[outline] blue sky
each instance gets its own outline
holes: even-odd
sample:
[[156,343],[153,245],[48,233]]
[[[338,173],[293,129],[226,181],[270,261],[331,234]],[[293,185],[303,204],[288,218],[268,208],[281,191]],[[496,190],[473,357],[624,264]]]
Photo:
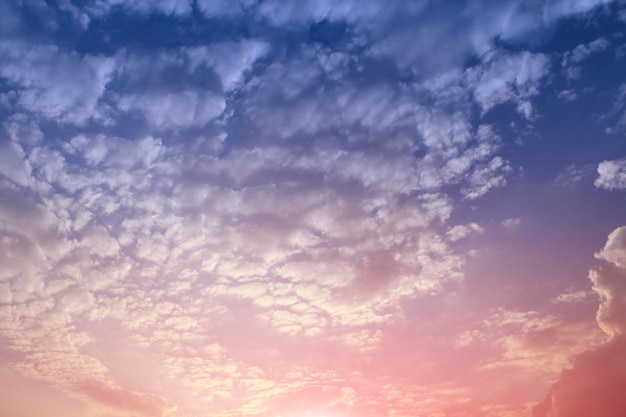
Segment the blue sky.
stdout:
[[393,416],[576,417],[578,413],[617,417],[626,409],[618,390],[626,378],[616,365],[624,361],[624,284],[626,277],[626,4],[610,0],[395,1],[371,0],[30,0],[0,2],[0,376],[11,387],[0,395],[0,413],[15,416],[143,416],[374,417]]

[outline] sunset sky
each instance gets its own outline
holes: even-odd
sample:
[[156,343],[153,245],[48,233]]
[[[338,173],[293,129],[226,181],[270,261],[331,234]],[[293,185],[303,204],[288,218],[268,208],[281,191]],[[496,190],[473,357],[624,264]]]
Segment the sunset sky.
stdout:
[[626,1],[601,0],[0,0],[0,417],[624,417],[626,413]]

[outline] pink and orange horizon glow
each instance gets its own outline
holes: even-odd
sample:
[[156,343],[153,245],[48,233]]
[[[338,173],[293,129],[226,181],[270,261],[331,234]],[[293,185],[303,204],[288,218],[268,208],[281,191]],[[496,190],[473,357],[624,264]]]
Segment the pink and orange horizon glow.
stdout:
[[0,1],[0,417],[626,417],[626,100],[626,3],[608,0],[135,0]]

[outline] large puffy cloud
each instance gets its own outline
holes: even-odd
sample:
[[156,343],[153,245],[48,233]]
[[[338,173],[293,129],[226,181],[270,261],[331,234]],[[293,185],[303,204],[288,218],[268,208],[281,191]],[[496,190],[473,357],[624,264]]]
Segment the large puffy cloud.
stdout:
[[603,330],[611,337],[625,336],[626,330],[626,292],[626,226],[613,231],[610,236],[604,248],[596,254],[596,258],[606,261],[608,264],[591,271],[590,277],[594,285],[594,289],[600,296],[602,300],[597,316],[598,322]]
[[626,399],[623,395],[623,387],[626,382],[626,227],[621,227],[611,233],[604,248],[595,256],[606,263],[591,270],[590,275],[594,290],[602,299],[597,315],[598,324],[609,338],[606,342],[579,355],[574,360],[571,368],[564,371],[557,382],[552,387],[546,399],[534,409],[534,415],[538,417],[580,417],[592,415],[611,417],[621,416],[626,408]]

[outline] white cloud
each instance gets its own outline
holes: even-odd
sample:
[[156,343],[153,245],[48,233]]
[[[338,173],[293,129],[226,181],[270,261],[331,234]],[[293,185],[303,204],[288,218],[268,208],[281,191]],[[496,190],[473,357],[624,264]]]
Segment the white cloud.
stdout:
[[367,0],[359,2],[353,1],[335,2],[328,0],[317,1],[313,0],[295,1],[297,0],[280,1],[273,0],[262,2],[258,10],[264,16],[270,19],[273,23],[278,25],[293,24],[305,24],[312,21],[315,22],[327,19],[335,21],[347,20],[351,22],[368,23],[369,19],[377,16],[384,18],[397,9],[399,2],[393,1],[393,7],[378,0]]
[[22,187],[27,186],[30,179],[30,166],[25,160],[25,154],[23,148],[17,143],[10,141],[0,141],[0,174],[4,176],[5,178]]
[[558,98],[563,100],[567,102],[571,102],[575,101],[578,97],[578,94],[573,90],[564,90],[560,92],[559,91]]
[[220,77],[222,85],[225,91],[229,92],[241,84],[246,73],[250,71],[254,63],[270,51],[270,45],[265,42],[257,40],[247,40],[239,43],[221,43],[198,49],[190,49],[188,53],[192,58],[205,61]]
[[515,230],[520,227],[521,222],[521,218],[510,218],[502,221],[501,224],[505,229],[510,230]]
[[[30,283],[24,279],[16,292],[55,299],[68,315],[81,314],[97,291],[139,287],[150,293],[157,289],[140,283],[145,277],[168,276],[180,287],[181,296],[191,289],[190,282],[198,282],[198,263],[216,256],[218,264],[208,270],[213,278],[227,279],[229,291],[207,293],[214,302],[229,294],[257,305],[251,316],[266,320],[278,330],[291,334],[316,335],[325,330],[321,316],[337,319],[339,326],[348,328],[391,319],[387,310],[400,298],[437,290],[444,282],[459,278],[462,262],[436,234],[429,232],[431,223],[448,218],[451,207],[445,195],[425,194],[411,204],[401,203],[396,196],[419,187],[410,160],[396,154],[399,162],[407,164],[407,178],[384,169],[383,159],[366,152],[340,153],[343,157],[329,161],[323,152],[317,156],[288,154],[285,149],[237,151],[222,159],[179,154],[183,150],[148,136],[132,141],[115,137],[77,135],[56,152],[44,145],[32,149],[28,161],[33,167],[29,183],[40,195],[49,214],[68,223],[59,230],[74,240],[70,250],[55,260],[55,279],[77,282],[88,292],[70,296],[65,289],[50,289],[48,296],[38,276]],[[130,307],[138,294],[120,306],[114,298],[99,296],[90,317],[123,319],[132,328],[156,326],[159,315],[146,315],[147,306],[134,310]],[[281,265],[284,278],[290,282],[311,281],[307,292],[283,291],[271,286],[274,265]],[[331,293],[345,294],[373,307],[371,313],[363,315],[359,306],[346,310],[339,298],[328,297]],[[378,254],[389,254],[392,247],[394,255],[385,262],[398,266],[396,273],[386,276]],[[274,182],[282,171],[294,173],[289,186],[276,187]],[[323,270],[298,265],[289,259],[293,256],[308,258],[312,265],[324,265]],[[362,185],[355,195],[343,194],[344,186],[358,180]],[[265,304],[258,290],[266,286],[272,304]],[[309,175],[327,177],[323,183],[309,183]],[[271,311],[277,306],[285,309],[280,318]],[[257,283],[255,287],[243,286],[245,279]],[[40,232],[35,230],[34,240],[41,240]],[[211,280],[205,288],[218,288]],[[230,189],[233,180],[240,185]],[[183,268],[195,272],[182,274]],[[197,177],[186,177],[193,171]]]
[[481,371],[503,369],[508,370],[517,367],[536,374],[537,382],[544,382],[559,372],[567,363],[572,352],[581,352],[600,339],[598,332],[594,332],[590,322],[574,322],[570,323],[557,316],[541,314],[535,311],[512,311],[505,308],[499,308],[482,322],[482,329],[477,329],[461,334],[458,343],[462,346],[474,343],[500,346],[502,350],[501,356],[490,361],[481,366]]
[[612,0],[553,0],[545,6],[543,11],[545,20],[549,19],[553,21],[565,17],[577,14],[588,12],[599,6],[612,3]]
[[556,303],[579,303],[587,301],[590,297],[591,293],[588,291],[570,291],[559,294],[555,299],[551,300]]
[[54,46],[34,46],[20,42],[0,41],[0,74],[17,87],[19,96],[19,104],[23,109],[48,118],[82,125],[89,119],[97,116],[98,103],[107,85],[113,76],[114,64],[113,59],[97,56],[87,56],[81,57],[77,54],[65,52]]
[[138,111],[142,113],[151,127],[158,129],[169,129],[189,127],[201,127],[222,114],[226,107],[224,98],[211,92],[189,90],[175,93],[147,93],[143,95],[125,95],[119,98],[117,105],[119,109],[127,112],[132,111]]
[[120,168],[128,170],[134,169],[139,167],[146,168],[156,161],[163,150],[163,146],[160,139],[156,139],[149,136],[132,141],[114,137],[106,137],[102,135],[91,137],[82,135],[72,138],[69,143],[71,153],[75,151],[82,156],[90,166],[102,165],[106,167]]
[[576,47],[572,51],[566,52],[563,56],[561,64],[566,76],[570,79],[575,79],[580,78],[582,71],[581,67],[579,65],[586,60],[592,55],[608,48],[611,44],[604,38],[600,38],[586,44],[581,44]]
[[616,160],[603,161],[597,166],[598,177],[593,184],[598,188],[602,188],[608,190],[617,190],[626,189],[626,159],[620,159]]
[[549,72],[550,62],[548,57],[542,54],[523,52],[515,55],[492,53],[488,54],[484,60],[484,64],[470,68],[466,71],[467,81],[476,101],[479,105],[483,114],[487,112],[497,105],[511,101],[515,103],[519,112],[528,119],[532,118],[533,111],[529,100],[538,94],[541,82]]
[[470,223],[467,225],[457,225],[448,230],[446,234],[449,240],[454,242],[475,234],[479,234],[484,232],[484,230],[481,226],[476,223]]
[[566,167],[564,171],[557,175],[557,176],[554,180],[554,185],[561,187],[574,187],[582,183],[586,180],[590,180],[590,177],[594,174],[595,170],[595,166],[590,164],[588,165],[579,166],[572,164]]
[[[427,2],[410,2],[373,0],[361,1],[271,1],[261,2],[257,11],[276,25],[306,25],[326,19],[331,22],[347,22],[354,25],[354,30],[360,35],[359,40],[372,39],[374,44],[368,50],[373,56],[391,57],[402,70],[413,70],[419,74],[432,74],[434,70],[444,70],[462,64],[464,59],[474,54],[481,56],[494,48],[494,39],[498,38],[515,43],[520,41],[527,35],[537,31],[549,29],[562,18],[585,13],[611,0],[554,1],[544,5],[522,5],[516,0],[501,1],[496,5],[488,1],[475,0],[460,7],[452,6],[443,13],[435,11]],[[412,47],[407,49],[407,43],[411,43]],[[428,55],[428,59],[420,58]]]
[[626,246],[626,231],[623,227],[617,229],[610,234],[607,243],[603,249],[594,255],[599,259],[612,263],[621,268],[626,269],[626,250],[624,249]]
[[600,295],[602,302],[598,310],[597,319],[600,326],[610,337],[623,337],[626,333],[626,300],[624,296],[626,292],[626,227],[621,227],[611,233],[605,246],[601,251],[595,254],[596,258],[606,261],[609,265],[596,268],[590,272],[590,278],[594,285],[593,289]]
[[488,163],[480,166],[470,175],[470,185],[462,189],[462,194],[469,199],[475,199],[484,195],[494,188],[499,188],[507,184],[506,174],[512,170],[509,163],[500,157],[496,157]]
[[18,143],[26,145],[34,145],[42,141],[43,137],[43,134],[37,122],[24,114],[18,113],[7,118],[6,122],[3,125],[6,130],[10,140],[17,144]]
[[[243,85],[245,77],[250,71],[255,62],[269,52],[269,44],[254,39],[238,42],[226,42],[216,43],[203,47],[184,47],[176,51],[160,52],[155,58],[144,54],[121,52],[116,55],[116,81],[125,86],[124,90],[113,93],[112,108],[108,110],[107,117],[116,118],[115,110],[130,114],[137,113],[144,117],[152,131],[203,127],[223,114],[227,106],[225,94]],[[212,74],[217,77],[217,81],[211,81]],[[173,73],[179,74],[174,78]]]
[[574,64],[578,64],[590,57],[594,53],[602,51],[608,48],[610,45],[609,41],[604,38],[600,38],[586,44],[580,44],[570,52],[565,53],[563,57],[562,64],[565,67]]

